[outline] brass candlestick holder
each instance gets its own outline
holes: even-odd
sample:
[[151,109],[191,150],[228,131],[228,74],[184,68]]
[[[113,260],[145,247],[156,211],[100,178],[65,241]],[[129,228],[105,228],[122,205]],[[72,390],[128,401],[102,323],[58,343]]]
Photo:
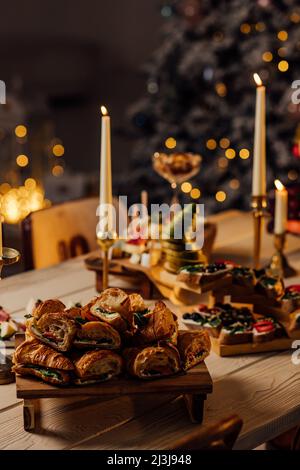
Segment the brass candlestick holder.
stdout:
[[0,257],[0,278],[1,280],[1,276],[2,270],[4,266],[8,266],[10,265],[18,262],[20,258],[20,253],[16,250],[12,248],[3,247],[2,250],[2,257]]
[[109,263],[109,259],[108,254],[110,248],[114,245],[118,238],[117,233],[115,232],[109,231],[111,232],[101,232],[97,234],[97,242],[100,247],[102,251],[103,274],[102,281],[102,287],[104,291],[108,286]]
[[254,268],[259,270],[260,262],[261,244],[263,225],[263,217],[265,216],[267,204],[265,195],[261,195],[259,196],[252,196],[252,200],[251,204],[253,216],[254,226],[254,245],[253,260]]
[[272,275],[276,276],[285,277],[285,278],[295,276],[298,272],[288,264],[288,260],[284,254],[284,249],[286,241],[286,234],[284,233],[282,234],[274,234],[274,242],[275,252],[272,257],[269,265],[268,270]]

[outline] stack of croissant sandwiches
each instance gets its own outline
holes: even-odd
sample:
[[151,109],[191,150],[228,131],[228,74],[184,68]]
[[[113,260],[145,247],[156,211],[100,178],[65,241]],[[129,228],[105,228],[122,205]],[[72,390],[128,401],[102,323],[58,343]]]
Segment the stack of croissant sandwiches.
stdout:
[[208,333],[204,330],[192,331],[178,331],[177,318],[162,301],[157,301],[151,309],[146,306],[142,297],[138,294],[127,294],[119,288],[108,288],[84,307],[76,306],[68,309],[60,300],[55,299],[37,303],[27,323],[26,336],[25,341],[17,347],[14,356],[14,371],[20,375],[32,375],[54,385],[66,385],[71,384],[82,385],[103,382],[124,373],[140,379],[151,379],[170,376],[187,370],[203,361],[210,353],[210,341]]

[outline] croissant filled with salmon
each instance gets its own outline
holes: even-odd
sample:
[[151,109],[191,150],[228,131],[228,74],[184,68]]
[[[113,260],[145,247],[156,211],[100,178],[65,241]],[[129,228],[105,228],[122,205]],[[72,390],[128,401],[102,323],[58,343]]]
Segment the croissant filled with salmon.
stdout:
[[34,336],[35,338],[59,351],[65,352],[71,350],[72,344],[77,332],[76,322],[65,313],[61,312],[62,313],[45,313],[37,320],[34,318],[29,322],[28,327],[30,334]]

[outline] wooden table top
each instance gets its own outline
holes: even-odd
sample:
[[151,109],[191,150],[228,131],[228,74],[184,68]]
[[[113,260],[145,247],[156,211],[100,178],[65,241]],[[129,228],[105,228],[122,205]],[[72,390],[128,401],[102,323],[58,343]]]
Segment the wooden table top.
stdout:
[[[182,398],[170,395],[160,396],[105,398],[100,401],[96,398],[41,399],[42,415],[42,431],[28,433],[23,430],[22,401],[16,398],[15,384],[0,385],[0,449],[168,449],[172,441],[195,429],[195,425],[189,421]],[[293,365],[290,351],[222,358],[212,353],[206,362],[214,382],[214,390],[205,403],[204,426],[214,423],[236,412],[243,420],[244,425],[235,447],[239,449],[251,449],[300,423],[300,366]],[[29,299],[59,297],[63,302],[76,301],[86,302],[96,293],[94,273],[85,270],[82,257],[47,269],[29,272],[2,280],[0,290],[0,304],[9,310],[16,319],[22,317]],[[250,265],[252,249],[252,223],[250,214],[236,211],[227,211],[210,218],[218,224],[218,233],[214,253],[215,258],[227,257]],[[291,263],[300,272],[300,241],[295,237],[289,237],[287,251]],[[273,241],[271,235],[265,235],[262,250],[264,261],[268,260],[273,252]],[[288,279],[287,284],[300,282],[300,278]]]

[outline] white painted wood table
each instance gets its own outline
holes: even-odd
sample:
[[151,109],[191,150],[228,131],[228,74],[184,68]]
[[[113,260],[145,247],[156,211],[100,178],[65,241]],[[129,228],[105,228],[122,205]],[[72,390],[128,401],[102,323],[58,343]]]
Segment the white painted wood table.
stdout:
[[[102,400],[94,399],[41,399],[42,418],[40,427],[34,434],[23,431],[22,410],[22,401],[16,398],[15,384],[0,386],[0,449],[168,449],[172,441],[195,428],[189,420],[181,397],[157,396],[133,399],[126,397]],[[300,366],[292,365],[290,352],[281,352],[226,358],[221,358],[212,353],[206,362],[214,382],[214,390],[205,403],[204,427],[236,412],[245,422],[235,447],[239,449],[251,449],[300,423]],[[30,272],[2,280],[0,290],[0,304],[4,306],[17,318],[23,316],[25,307],[30,297],[41,298],[60,297],[64,302],[73,301],[86,302],[96,293],[94,287],[94,274],[85,270],[82,257],[48,269]],[[212,217],[218,224],[218,235],[214,252],[215,257],[233,258],[246,263],[250,263],[252,246],[251,239],[252,227],[250,214],[231,211]],[[288,249],[290,261],[300,271],[300,240],[290,236]],[[271,236],[264,236],[263,255],[266,260],[271,256],[273,249]],[[288,283],[300,282],[300,278],[293,278]]]

